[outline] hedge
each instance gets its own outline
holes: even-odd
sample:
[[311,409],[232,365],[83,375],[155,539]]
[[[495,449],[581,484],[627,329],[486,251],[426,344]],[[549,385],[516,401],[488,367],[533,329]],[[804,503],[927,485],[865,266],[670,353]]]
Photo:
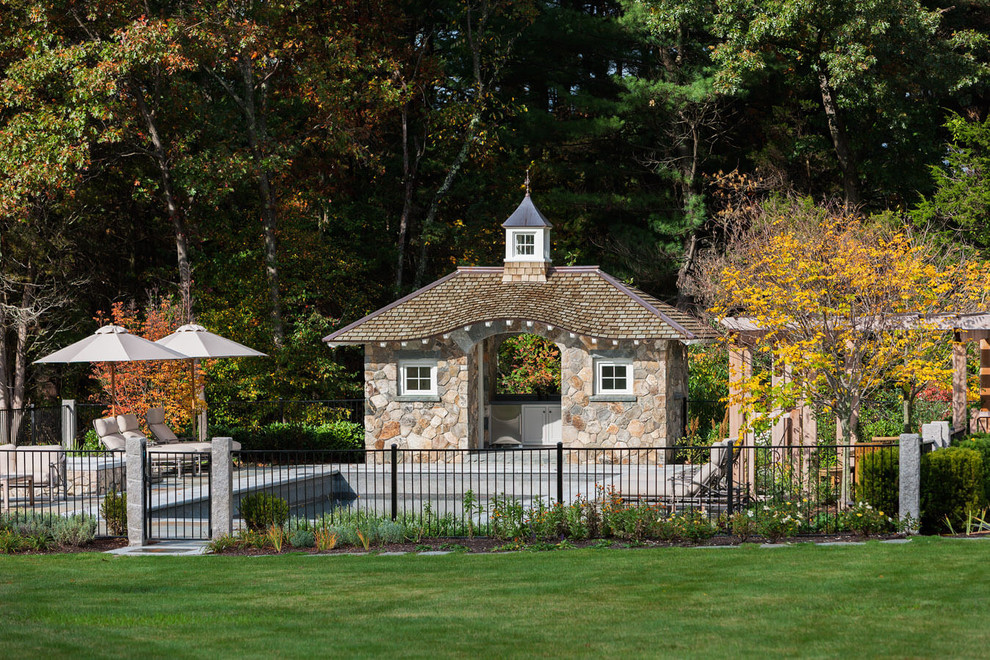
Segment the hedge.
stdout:
[[957,447],[949,447],[923,455],[921,462],[921,533],[938,533],[950,531],[950,527],[957,532],[964,527],[969,514],[981,511],[987,505],[984,493],[984,474],[983,461],[980,453],[972,449]]
[[360,450],[364,448],[364,430],[361,424],[341,420],[318,426],[294,423],[273,423],[257,429],[215,427],[211,431],[211,435],[218,437],[228,436],[240,443],[242,450],[304,451],[317,450]]
[[898,448],[894,448],[871,452],[861,457],[857,467],[859,474],[859,481],[855,493],[856,500],[867,503],[891,517],[897,517],[899,510],[899,455]]
[[990,434],[976,434],[964,440],[954,442],[953,445],[963,448],[975,450],[981,454],[984,470],[984,497],[990,503]]

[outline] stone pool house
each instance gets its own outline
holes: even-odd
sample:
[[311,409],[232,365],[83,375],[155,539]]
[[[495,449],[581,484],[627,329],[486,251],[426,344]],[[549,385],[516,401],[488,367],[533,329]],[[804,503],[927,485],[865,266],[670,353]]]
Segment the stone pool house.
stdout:
[[[712,338],[713,332],[698,320],[610,276],[596,266],[553,267],[550,255],[550,224],[527,195],[505,223],[505,261],[501,267],[460,267],[453,273],[323,338],[331,346],[361,344],[365,349],[365,440],[368,449],[401,448],[438,450],[553,445],[559,441],[571,449],[666,447],[682,436],[688,381],[687,344]],[[495,395],[498,347],[506,337],[526,332],[551,339],[561,350],[560,398]]]

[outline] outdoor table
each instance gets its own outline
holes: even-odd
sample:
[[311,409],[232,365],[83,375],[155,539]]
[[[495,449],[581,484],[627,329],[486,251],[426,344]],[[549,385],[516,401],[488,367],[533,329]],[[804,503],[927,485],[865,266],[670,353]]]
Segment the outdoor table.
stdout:
[[34,502],[34,479],[32,475],[0,475],[0,488],[2,491],[3,502],[2,507],[2,513],[9,513],[10,509],[10,488],[27,487],[29,491],[29,503],[33,508]]

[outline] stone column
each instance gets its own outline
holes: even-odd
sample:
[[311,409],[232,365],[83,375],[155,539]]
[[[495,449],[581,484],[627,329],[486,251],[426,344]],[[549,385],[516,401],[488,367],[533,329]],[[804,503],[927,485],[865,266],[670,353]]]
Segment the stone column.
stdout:
[[953,368],[952,385],[952,423],[954,432],[962,432],[966,430],[967,389],[967,345],[960,341],[954,341],[952,347],[952,364]]
[[145,515],[146,511],[145,467],[145,458],[146,438],[128,438],[126,442],[126,491],[127,499],[126,506],[128,543],[132,546],[144,546],[147,540]]
[[73,449],[77,429],[76,404],[75,399],[61,400],[62,408],[61,444],[67,450]]
[[232,437],[218,437],[212,439],[212,447],[210,485],[211,515],[211,538],[215,539],[226,534],[233,534],[232,486],[232,474],[233,470],[231,458],[232,444]]
[[901,434],[899,446],[899,516],[902,520],[909,517],[915,520],[920,520],[920,479],[921,443],[919,434]]

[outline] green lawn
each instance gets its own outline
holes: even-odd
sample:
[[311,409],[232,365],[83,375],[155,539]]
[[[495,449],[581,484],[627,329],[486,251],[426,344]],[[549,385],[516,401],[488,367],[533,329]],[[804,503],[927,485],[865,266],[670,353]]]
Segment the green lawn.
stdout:
[[4,657],[63,656],[387,656],[564,656],[677,655],[717,657],[779,655],[824,656],[983,656],[990,645],[990,542],[920,538],[908,544],[831,547],[798,546],[783,548],[589,550],[515,554],[378,557],[309,556],[251,557],[115,557],[99,554],[0,557],[0,648]]

